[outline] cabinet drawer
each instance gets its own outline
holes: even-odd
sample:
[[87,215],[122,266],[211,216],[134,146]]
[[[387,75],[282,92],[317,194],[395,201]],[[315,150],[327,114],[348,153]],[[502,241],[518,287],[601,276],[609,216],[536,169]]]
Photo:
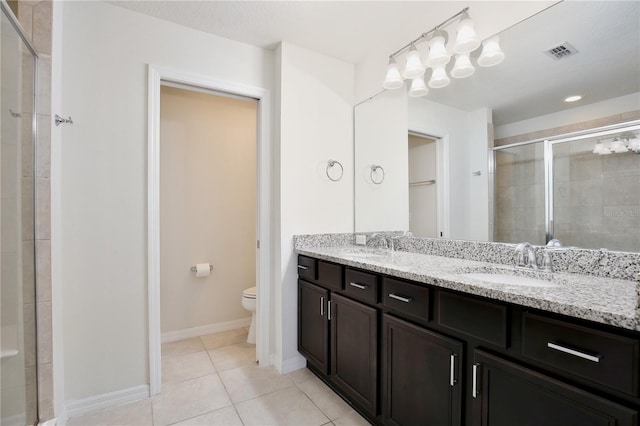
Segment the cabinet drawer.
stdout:
[[397,315],[427,322],[429,318],[429,290],[428,288],[385,277],[383,280],[382,302],[384,307],[394,311]]
[[438,300],[437,318],[438,324],[452,330],[475,338],[502,348],[507,348],[508,342],[508,308],[503,305],[470,297],[442,291],[438,291],[437,302]]
[[318,283],[322,285],[322,286],[331,290],[342,290],[343,284],[343,269],[340,265],[327,262],[319,260],[317,265],[318,271]]
[[347,268],[345,272],[345,279],[344,292],[350,296],[356,299],[371,303],[378,303],[378,276],[374,274],[368,273]]
[[522,352],[523,356],[588,380],[635,396],[639,395],[638,383],[639,345],[638,340],[616,335],[529,313],[523,313],[523,329]]
[[297,268],[299,277],[304,278],[315,281],[317,278],[317,260],[315,259],[300,255],[298,258],[298,263]]

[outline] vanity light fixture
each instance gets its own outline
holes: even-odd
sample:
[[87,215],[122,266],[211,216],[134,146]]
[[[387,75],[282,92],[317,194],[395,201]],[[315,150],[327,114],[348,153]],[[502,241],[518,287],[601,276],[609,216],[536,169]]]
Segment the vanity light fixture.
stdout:
[[640,154],[640,139],[638,135],[634,135],[628,139],[627,142],[627,148],[637,154]]
[[[428,81],[428,87],[436,89],[446,86],[451,82],[445,67],[450,63],[453,54],[456,58],[450,72],[451,77],[458,79],[469,77],[474,74],[475,68],[471,59],[477,59],[478,66],[487,67],[497,65],[504,60],[505,54],[500,48],[498,36],[493,36],[483,41],[479,39],[475,31],[474,24],[468,13],[469,7],[466,7],[437,26],[421,35],[389,56],[389,61],[383,86],[386,89],[396,89],[404,86],[404,80],[410,80],[409,96],[415,97],[427,95],[429,91],[425,82],[425,73],[428,69],[432,69]],[[455,40],[448,46],[448,33],[442,29],[450,24],[460,16],[456,29]],[[420,52],[417,48],[417,44],[422,41],[428,41],[428,53],[423,63],[420,57]],[[405,52],[406,67],[401,71],[396,59]],[[482,45],[482,50],[479,54],[475,51]]]
[[640,140],[637,135],[629,133],[608,141],[597,141],[592,152],[595,154],[603,155],[631,152],[638,154],[640,154]]

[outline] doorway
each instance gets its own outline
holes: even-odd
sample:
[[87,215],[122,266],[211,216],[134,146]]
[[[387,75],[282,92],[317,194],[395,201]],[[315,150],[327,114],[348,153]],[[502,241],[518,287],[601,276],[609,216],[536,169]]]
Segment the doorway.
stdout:
[[[190,337],[249,326],[252,313],[243,308],[240,302],[244,291],[256,286],[256,191],[257,181],[256,152],[257,100],[163,84],[161,88],[160,148],[161,329],[163,343]],[[201,264],[200,272],[191,269]]]
[[408,150],[409,198],[409,230],[414,236],[432,238],[440,236],[438,217],[438,183],[437,138],[409,131],[408,138]]
[[[149,307],[149,392],[151,396],[161,393],[161,284],[160,179],[160,106],[162,86],[171,86],[202,93],[214,92],[228,98],[242,98],[257,102],[256,132],[257,136],[256,162],[253,167],[256,174],[256,228],[257,241],[254,240],[256,300],[257,307],[256,314],[257,329],[256,336],[256,356],[261,366],[270,366],[269,357],[269,322],[271,258],[269,250],[260,250],[259,246],[270,247],[271,235],[269,206],[271,194],[270,190],[271,158],[269,133],[270,95],[267,89],[213,78],[206,76],[150,65],[149,69],[148,130],[148,285]],[[216,260],[200,259],[192,262],[213,262],[215,267]],[[213,302],[206,300],[204,302],[212,306]],[[240,305],[240,297],[236,302]]]

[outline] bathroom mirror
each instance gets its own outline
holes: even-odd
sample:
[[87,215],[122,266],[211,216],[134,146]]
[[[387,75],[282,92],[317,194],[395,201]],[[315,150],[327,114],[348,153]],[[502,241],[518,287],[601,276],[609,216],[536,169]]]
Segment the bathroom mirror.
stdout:
[[[489,165],[493,157],[488,150],[494,140],[504,143],[544,130],[578,123],[574,130],[600,126],[599,119],[614,116],[636,119],[640,107],[640,3],[620,1],[560,2],[500,33],[501,45],[507,57],[504,62],[492,68],[477,67],[474,76],[461,80],[454,79],[446,88],[434,89],[424,98],[409,98],[405,89],[383,92],[355,106],[354,168],[355,172],[355,232],[410,229],[410,203],[413,180],[419,183],[434,181],[437,188],[437,235],[423,235],[471,240],[494,240],[493,217],[493,170]],[[432,138],[440,144],[436,149],[437,165],[434,177],[412,179],[409,132]],[[626,208],[639,222],[628,222],[640,233],[640,204],[631,196],[625,200]],[[571,57],[557,60],[545,52],[556,46],[564,46],[577,52]],[[372,165],[383,166],[386,175],[383,184],[373,184],[368,174]],[[581,94],[584,100],[572,104],[563,102],[565,96]],[[627,154],[626,164],[634,162],[640,155]],[[640,177],[640,171],[632,167],[629,173]]]

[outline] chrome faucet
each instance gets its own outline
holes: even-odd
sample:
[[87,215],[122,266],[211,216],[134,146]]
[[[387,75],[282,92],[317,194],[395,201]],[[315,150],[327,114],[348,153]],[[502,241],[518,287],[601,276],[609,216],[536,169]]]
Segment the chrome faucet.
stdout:
[[538,268],[535,251],[532,245],[526,241],[522,243],[518,244],[515,250],[516,263],[516,267],[530,268],[535,270],[539,269]]
[[387,249],[388,248],[388,244],[387,239],[383,234],[375,233],[373,235],[372,233],[370,240],[375,240],[379,241],[375,244],[375,247],[379,247]]

